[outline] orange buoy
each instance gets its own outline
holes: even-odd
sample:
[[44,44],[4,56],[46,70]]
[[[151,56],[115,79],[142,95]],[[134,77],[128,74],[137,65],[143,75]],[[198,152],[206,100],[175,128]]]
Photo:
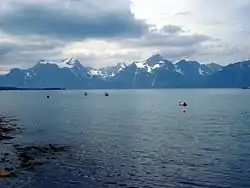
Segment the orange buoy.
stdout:
[[0,171],[0,178],[7,177],[9,176],[9,172],[5,171]]

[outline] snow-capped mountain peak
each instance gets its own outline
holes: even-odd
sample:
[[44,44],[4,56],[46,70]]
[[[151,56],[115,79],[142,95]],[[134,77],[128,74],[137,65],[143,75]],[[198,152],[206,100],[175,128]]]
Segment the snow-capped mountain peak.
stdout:
[[153,73],[153,71],[162,67],[164,67],[165,63],[166,61],[167,63],[167,60],[159,54],[156,54],[152,56],[144,61],[136,62],[134,62],[135,65],[138,69],[147,70],[145,71],[151,74]]
[[95,77],[106,80],[107,79],[112,79],[121,74],[123,75],[124,70],[128,70],[124,73],[134,70],[136,74],[140,73],[142,74],[146,73],[148,76],[158,74],[160,74],[165,71],[169,73],[174,72],[180,75],[189,77],[194,75],[199,76],[210,75],[217,71],[219,65],[215,64],[200,64],[199,62],[185,59],[180,60],[174,63],[166,59],[160,55],[156,54],[142,61],[136,61],[129,65],[121,62],[113,66],[110,66],[99,69],[97,69],[90,67],[85,67],[76,59],[71,57],[60,60],[52,61],[54,60],[42,60],[38,63],[43,64],[52,64],[56,65],[61,69],[69,69],[76,77],[83,78],[87,78],[89,79]]
[[80,67],[82,66],[80,62],[76,59],[72,58],[68,58],[61,61],[62,62],[57,63],[60,68],[70,68],[77,67],[81,66]]
[[121,68],[124,69],[128,66],[124,63],[118,63],[116,66]]
[[163,57],[158,54],[157,54],[153,56],[144,61],[138,62],[134,62],[134,63],[138,69],[143,69],[147,71],[149,73],[153,73],[153,70],[155,70],[164,66],[165,62],[163,61],[166,61]]
[[137,69],[145,70],[149,73],[152,73],[152,67],[149,66],[146,62],[147,61],[144,61],[140,62],[135,62],[134,64],[136,65]]
[[136,67],[140,69],[142,69],[146,67],[146,65],[145,61],[141,61],[143,62],[135,62]]
[[116,71],[113,73],[117,72],[115,73],[118,73],[126,68],[128,66],[124,63],[118,63],[115,67],[114,65],[114,69],[116,69]]
[[81,67],[82,66],[80,62],[77,59],[73,58],[67,58],[60,61],[61,60],[41,60],[37,63],[40,64],[54,64],[58,66],[60,68],[67,68],[72,69],[74,67],[79,67],[79,66]]
[[101,71],[97,69],[91,68],[89,66],[88,71],[88,73],[91,77],[96,76],[101,76],[102,78],[103,75]]
[[52,65],[56,66],[60,69],[67,69],[74,74],[74,76],[81,78],[90,78],[90,75],[89,75],[87,70],[77,59],[73,58],[66,58],[62,60],[40,60],[37,65],[32,68],[33,70],[34,68],[36,69],[40,67],[40,65]]
[[165,60],[165,58],[159,54],[156,54],[152,56],[146,60],[146,62],[150,67],[154,66],[154,65],[159,63],[160,62],[164,62]]
[[108,78],[114,77],[116,75],[120,72],[124,70],[125,68],[126,70],[127,65],[124,63],[119,63],[113,66],[109,66],[104,68],[98,69],[100,70],[96,69],[91,69],[90,74],[94,75],[99,76],[105,79]]
[[41,60],[36,64],[45,64],[43,65],[50,64],[58,64],[54,61],[48,60]]
[[[21,87],[57,87],[78,89],[79,88],[118,88],[149,88],[192,87],[240,87],[245,85],[250,86],[250,61],[241,61],[224,66],[219,65],[214,63],[206,64],[190,60],[181,60],[175,63],[163,58],[159,55],[155,55],[143,61],[137,61],[127,65],[123,63],[119,63],[115,65],[98,69],[83,66],[77,59],[71,58],[60,60],[40,60],[35,66],[28,69],[23,69],[13,68],[8,74],[0,76],[0,84]],[[235,77],[239,79],[234,80]]]

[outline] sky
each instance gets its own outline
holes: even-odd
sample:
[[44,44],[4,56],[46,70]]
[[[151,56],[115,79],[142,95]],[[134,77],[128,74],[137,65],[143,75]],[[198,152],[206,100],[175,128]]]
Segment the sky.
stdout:
[[206,63],[216,62],[223,65],[250,58],[250,27],[249,23],[250,9],[250,0],[244,0],[123,0],[21,0],[1,0],[0,5],[0,73],[6,72],[13,67],[28,68],[32,66],[42,59],[55,60],[70,57],[79,59],[82,64],[98,68],[122,62],[128,63],[143,60],[154,54],[159,53],[167,59],[174,61],[182,59],[191,59]]

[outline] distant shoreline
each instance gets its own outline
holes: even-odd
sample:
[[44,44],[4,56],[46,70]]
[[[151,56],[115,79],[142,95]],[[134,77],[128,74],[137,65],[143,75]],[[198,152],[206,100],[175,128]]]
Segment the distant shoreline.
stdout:
[[0,85],[0,90],[65,90],[65,88],[26,88],[12,87],[1,87]]
[[76,88],[78,89],[69,88],[65,89],[67,88],[28,88],[16,87],[0,86],[0,91],[14,91],[25,90],[23,91],[32,90],[30,91],[35,90],[55,90],[53,91],[60,90],[90,90],[88,91],[95,90],[156,90],[173,89],[250,89],[250,87],[245,87],[239,88],[241,87],[236,88],[236,87],[231,88],[219,87],[212,88],[206,87],[196,87],[190,88],[182,87],[184,88],[179,87],[167,88]]

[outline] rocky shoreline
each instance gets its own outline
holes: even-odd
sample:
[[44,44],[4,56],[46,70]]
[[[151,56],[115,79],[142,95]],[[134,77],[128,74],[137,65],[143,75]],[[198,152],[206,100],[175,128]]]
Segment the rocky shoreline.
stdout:
[[[37,168],[45,165],[49,163],[53,159],[55,159],[60,156],[60,154],[68,151],[68,147],[53,144],[37,145],[34,144],[26,145],[18,143],[15,143],[14,139],[16,135],[22,133],[22,129],[15,123],[15,119],[6,117],[7,116],[0,115],[0,149],[1,147],[0,154],[0,179],[16,177],[20,174],[24,173],[26,171],[34,172]],[[5,145],[9,148],[7,150],[3,149]]]

